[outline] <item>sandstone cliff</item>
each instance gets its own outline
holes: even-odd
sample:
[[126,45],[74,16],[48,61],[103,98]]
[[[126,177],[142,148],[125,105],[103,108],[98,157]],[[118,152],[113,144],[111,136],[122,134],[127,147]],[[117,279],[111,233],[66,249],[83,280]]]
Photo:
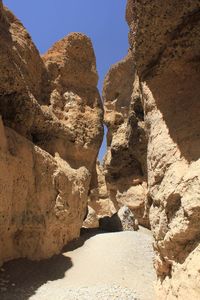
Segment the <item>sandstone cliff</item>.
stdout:
[[97,161],[97,163],[92,173],[92,178],[91,178],[89,195],[88,200],[88,216],[83,225],[88,228],[94,228],[99,227],[99,219],[103,217],[108,216],[110,217],[117,211],[110,197],[105,178],[104,169],[102,165],[101,165],[99,161]]
[[200,7],[198,0],[175,1],[160,1],[128,0],[127,9],[127,20],[130,27],[129,40],[140,82],[144,107],[144,118],[147,130],[148,141],[147,154],[148,197],[151,204],[150,215],[151,226],[155,240],[154,246],[156,254],[155,266],[158,274],[159,299],[186,299],[187,295],[192,299],[200,299],[199,274],[199,264],[200,254],[199,250],[200,238],[200,157],[200,113],[200,62],[199,58],[200,46]]
[[41,58],[29,35],[23,26],[10,11],[2,6],[2,1],[0,1],[0,41],[1,45],[0,60],[0,113],[2,117],[0,124],[1,139],[0,156],[1,171],[0,176],[0,262],[20,257],[27,257],[33,259],[39,259],[48,257],[60,251],[64,244],[78,236],[86,212],[88,191],[90,185],[91,175],[102,139],[103,132],[102,121],[103,115],[100,97],[96,87],[98,79],[96,68],[95,57],[91,42],[84,34],[75,33],[71,34],[57,43]]
[[127,56],[120,62],[113,66],[105,77],[103,93],[105,115],[104,120],[108,128],[107,139],[107,152],[104,161],[104,166],[105,178],[109,193],[110,198],[113,202],[117,211],[122,205],[127,205],[132,211],[140,224],[149,228],[147,209],[147,188],[146,157],[147,145],[142,98],[139,82],[131,52],[129,52]]
[[87,37],[79,33],[73,33],[58,42],[41,58],[29,35],[22,25],[8,9],[4,8],[0,0],[0,41],[1,45],[0,60],[0,140],[0,263],[14,258],[23,257],[34,259],[46,258],[60,251],[63,245],[73,238],[77,237],[84,218],[89,197],[90,212],[89,227],[94,220],[97,227],[99,217],[113,214],[123,205],[128,206],[142,225],[149,227],[149,219],[154,238],[154,248],[156,255],[154,264],[158,275],[158,299],[185,299],[186,294],[192,299],[200,299],[199,275],[200,267],[200,140],[199,136],[200,126],[200,58],[200,6],[198,0],[171,1],[128,0],[126,18],[130,28],[129,38],[130,46],[128,55],[120,62],[112,67],[105,78],[103,94],[105,114],[104,120],[108,128],[107,143],[108,147],[103,167],[95,163],[103,133],[103,111],[98,91],[96,87],[98,78],[96,70],[95,57],[91,42]]

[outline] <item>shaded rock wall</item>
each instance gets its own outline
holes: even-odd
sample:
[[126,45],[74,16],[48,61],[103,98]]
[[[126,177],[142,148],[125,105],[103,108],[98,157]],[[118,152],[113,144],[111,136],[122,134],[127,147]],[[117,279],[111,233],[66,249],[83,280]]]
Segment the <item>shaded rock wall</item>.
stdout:
[[105,171],[103,166],[98,162],[97,162],[96,166],[92,174],[89,197],[88,202],[89,208],[90,208],[94,211],[96,216],[98,220],[103,217],[108,216],[112,216],[117,210],[115,206],[115,205],[110,197],[110,195],[105,177]]
[[192,299],[199,299],[200,295],[199,282],[200,204],[200,140],[199,136],[200,128],[200,88],[199,84],[200,78],[200,62],[199,58],[200,44],[200,10],[199,1],[187,0],[181,1],[159,1],[129,0],[127,6],[127,20],[130,27],[129,40],[140,81],[144,106],[145,120],[148,137],[147,164],[148,178],[148,192],[149,202],[152,203],[150,211],[150,218],[151,226],[155,240],[154,246],[156,254],[155,266],[158,275],[159,299],[184,299],[188,293]]
[[90,184],[90,188],[88,198],[88,214],[86,219],[83,224],[84,227],[89,228],[95,228],[99,227],[99,222],[100,218],[107,216],[112,216],[112,214],[116,213],[116,209],[113,202],[111,201],[105,178],[104,169],[102,165],[101,165],[99,161],[98,160],[92,172],[92,176]]
[[107,152],[104,161],[104,167],[105,179],[111,200],[114,204],[117,211],[121,206],[126,205],[131,209],[140,224],[149,228],[149,223],[147,211],[147,190],[146,155],[147,147],[146,132],[144,120],[144,115],[141,91],[138,78],[135,67],[133,58],[130,51],[127,56],[120,62],[113,66],[105,77],[103,93],[105,115],[104,120],[108,128],[107,141]]
[[102,121],[103,117],[101,100],[96,86],[98,78],[94,53],[90,39],[82,34],[76,33],[71,34],[57,43],[41,58],[29,35],[20,22],[11,12],[2,6],[2,1],[0,1],[0,41],[1,45],[0,60],[0,113],[2,117],[0,124],[1,137],[0,156],[1,171],[0,176],[0,262],[20,257],[27,257],[33,259],[39,259],[47,257],[59,252],[68,241],[78,236],[86,212],[88,191],[90,186],[91,174],[96,162],[98,151],[102,141],[103,131]]

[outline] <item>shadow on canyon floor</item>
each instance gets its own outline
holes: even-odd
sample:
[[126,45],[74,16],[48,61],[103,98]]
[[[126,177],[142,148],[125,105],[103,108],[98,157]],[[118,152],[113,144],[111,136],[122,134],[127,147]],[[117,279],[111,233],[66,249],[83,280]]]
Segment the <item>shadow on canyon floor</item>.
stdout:
[[62,255],[58,255],[46,260],[41,261],[37,262],[30,261],[26,259],[20,259],[9,262],[5,264],[1,270],[4,269],[0,273],[0,300],[25,300],[32,296],[39,287],[44,284],[48,281],[52,281],[63,278],[65,274],[65,272],[73,266],[71,259]]
[[80,237],[77,239],[70,242],[65,246],[64,247],[62,251],[64,253],[75,250],[75,249],[79,248],[84,245],[85,242],[92,237],[98,234],[100,234],[107,233],[97,228],[92,228],[90,229],[84,228],[81,229]]
[[[27,259],[19,259],[8,262],[4,264],[2,268],[0,268],[0,300],[26,300],[33,296],[39,287],[49,281],[54,281],[63,278],[68,270],[73,267],[73,263],[71,259],[65,255],[61,254],[60,255],[56,255],[49,259],[35,262]],[[80,238],[69,243],[64,247],[62,252],[65,253],[69,251],[72,251],[80,247],[84,244],[86,240],[97,234],[102,232],[97,229],[91,230],[82,229]]]

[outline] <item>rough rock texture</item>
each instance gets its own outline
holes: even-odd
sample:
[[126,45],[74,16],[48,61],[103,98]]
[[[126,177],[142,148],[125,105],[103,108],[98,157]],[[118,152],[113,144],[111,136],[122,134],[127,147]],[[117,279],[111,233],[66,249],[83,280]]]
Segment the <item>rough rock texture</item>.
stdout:
[[138,222],[134,215],[131,211],[127,206],[123,206],[114,214],[110,217],[107,216],[99,219],[99,226],[102,230],[110,232],[125,231],[136,231],[139,229]]
[[12,13],[2,6],[2,1],[0,1],[0,41],[1,45],[0,60],[0,113],[2,117],[0,124],[1,141],[0,152],[0,162],[1,166],[0,179],[0,262],[19,257],[27,257],[33,259],[39,259],[48,257],[60,251],[66,242],[78,236],[86,210],[88,193],[92,171],[96,163],[96,159],[103,135],[102,120],[102,107],[99,94],[96,87],[98,78],[96,70],[95,57],[91,42],[84,34],[75,33],[71,34],[57,43],[41,58],[28,33]]
[[104,119],[108,128],[107,141],[107,152],[104,161],[104,166],[105,178],[109,193],[110,198],[113,202],[117,211],[123,205],[128,206],[133,212],[135,216],[138,220],[139,224],[149,227],[149,223],[147,211],[147,207],[146,160],[146,151],[147,147],[146,136],[146,132],[144,124],[144,117],[141,93],[137,74],[135,68],[134,61],[130,51],[127,56],[123,60],[112,67],[105,78],[104,85],[103,94],[105,114]]
[[154,246],[156,253],[155,265],[159,280],[159,299],[185,299],[189,294],[191,299],[200,299],[199,278],[200,208],[200,117],[199,113],[200,109],[200,61],[199,57],[200,47],[200,6],[198,0],[190,0],[178,1],[159,1],[129,0],[127,7],[127,18],[130,28],[129,39],[141,85],[145,111],[145,121],[148,134],[148,149],[147,153],[148,175],[148,198],[151,205],[150,214],[151,225],[155,240]]
[[61,142],[60,138],[51,140],[45,145],[49,152],[54,153],[58,151],[61,156],[76,168],[84,163],[88,167],[92,169],[102,141],[103,130],[101,121],[102,115],[102,105],[97,87],[98,77],[96,69],[95,57],[91,42],[85,35],[78,33],[73,33],[58,42],[45,54],[43,58],[50,76],[51,84],[51,93],[50,97],[51,109],[55,116],[59,119],[60,123],[67,131],[68,139],[64,138]]
[[18,257],[27,257],[33,259],[41,259],[52,255],[57,252],[70,240],[79,235],[79,230],[81,226],[86,203],[90,175],[88,170],[83,167],[78,169],[78,172],[70,167],[68,163],[58,157],[54,158],[49,154],[20,135],[13,130],[8,128],[4,128],[2,122],[0,126],[1,140],[1,155],[0,159],[1,171],[0,178],[1,186],[0,191],[1,195],[0,210],[0,255],[1,261],[6,261]]
[[116,209],[113,202],[110,200],[109,193],[107,186],[107,183],[105,179],[105,172],[103,166],[98,162],[97,162],[95,170],[93,171],[93,175],[91,181],[91,186],[89,197],[89,205],[99,213],[97,214],[101,217],[106,215],[109,216],[116,212]]
[[106,216],[111,216],[117,211],[112,201],[110,200],[106,182],[104,172],[103,166],[101,165],[99,161],[97,161],[92,173],[92,178],[91,178],[89,194],[88,201],[88,215],[86,220],[84,221],[83,226],[87,228],[94,228],[98,227],[99,223],[99,219]]
[[88,205],[87,217],[86,218],[83,223],[83,228],[98,228],[99,226],[99,219],[97,214],[97,210],[96,212],[92,207]]
[[123,231],[130,231],[134,230],[135,231],[139,229],[138,225],[138,221],[136,220],[134,215],[131,211],[127,206],[122,206],[117,213],[118,216],[121,222]]

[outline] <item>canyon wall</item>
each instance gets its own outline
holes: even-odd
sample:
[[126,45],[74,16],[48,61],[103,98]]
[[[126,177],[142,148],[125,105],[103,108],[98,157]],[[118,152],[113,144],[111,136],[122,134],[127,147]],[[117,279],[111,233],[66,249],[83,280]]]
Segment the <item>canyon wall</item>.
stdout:
[[97,163],[93,171],[91,180],[90,184],[90,188],[88,200],[88,216],[83,225],[88,228],[94,228],[99,227],[99,219],[103,217],[107,216],[111,217],[116,211],[116,209],[113,202],[111,201],[105,178],[104,172],[104,168],[103,167],[99,161],[97,161]]
[[107,138],[107,150],[103,164],[106,184],[108,189],[110,198],[117,210],[124,205],[128,206],[134,214],[141,226],[149,227],[147,203],[147,184],[146,161],[147,142],[141,91],[132,54],[130,51],[127,56],[121,61],[112,67],[105,78],[103,91],[104,109],[104,121],[108,129]]
[[200,141],[199,133],[200,129],[200,56],[200,7],[198,0],[175,1],[162,1],[128,0],[126,17],[130,28],[129,38],[130,46],[139,78],[143,102],[145,126],[148,140],[147,155],[148,201],[151,206],[150,211],[150,222],[155,241],[154,246],[156,255],[155,266],[158,277],[158,299],[185,299],[189,297],[193,299],[200,299],[199,275],[200,269]]
[[200,8],[199,1],[183,0],[181,6],[179,1],[164,1],[128,0],[126,14],[126,18],[130,28],[129,37],[130,48],[128,54],[123,60],[112,67],[106,76],[104,84],[103,94],[105,115],[104,120],[108,128],[107,141],[107,151],[103,165],[108,194],[116,209],[125,204],[132,210],[141,225],[149,227],[149,220],[154,239],[155,260],[154,264],[158,275],[157,288],[158,299],[185,299],[185,295],[189,294],[192,299],[199,299],[200,295],[199,279],[200,265],[200,144],[199,134],[200,130],[200,62],[199,58],[200,44]]
[[128,0],[126,17],[130,30],[129,36],[130,48],[128,54],[122,61],[111,67],[105,79],[103,92],[105,116],[104,121],[108,128],[107,141],[107,152],[102,166],[95,164],[103,134],[103,110],[97,86],[98,79],[94,51],[90,40],[85,35],[78,33],[71,34],[55,44],[42,58],[24,27],[8,9],[4,8],[0,0],[0,41],[1,45],[0,60],[0,171],[0,263],[14,258],[25,257],[32,259],[42,259],[59,252],[67,242],[78,236],[87,210],[88,197],[92,221],[98,226],[98,217],[112,214],[124,205],[129,207],[141,225],[152,228],[154,240],[155,259],[154,263],[158,276],[157,287],[158,299],[185,299],[187,294],[192,299],[200,299],[199,273],[200,269],[200,115],[200,6],[197,0],[169,1]]
[[29,35],[23,26],[9,10],[3,7],[0,0],[0,41],[1,45],[0,60],[0,131],[1,135],[0,158],[0,263],[12,259],[20,257],[27,257],[31,259],[42,259],[59,252],[67,242],[78,236],[87,208],[87,200],[91,178],[91,174],[95,165],[103,134],[103,110],[97,86],[98,77],[96,69],[95,57],[91,41],[83,34],[73,33],[58,42],[41,58]]

